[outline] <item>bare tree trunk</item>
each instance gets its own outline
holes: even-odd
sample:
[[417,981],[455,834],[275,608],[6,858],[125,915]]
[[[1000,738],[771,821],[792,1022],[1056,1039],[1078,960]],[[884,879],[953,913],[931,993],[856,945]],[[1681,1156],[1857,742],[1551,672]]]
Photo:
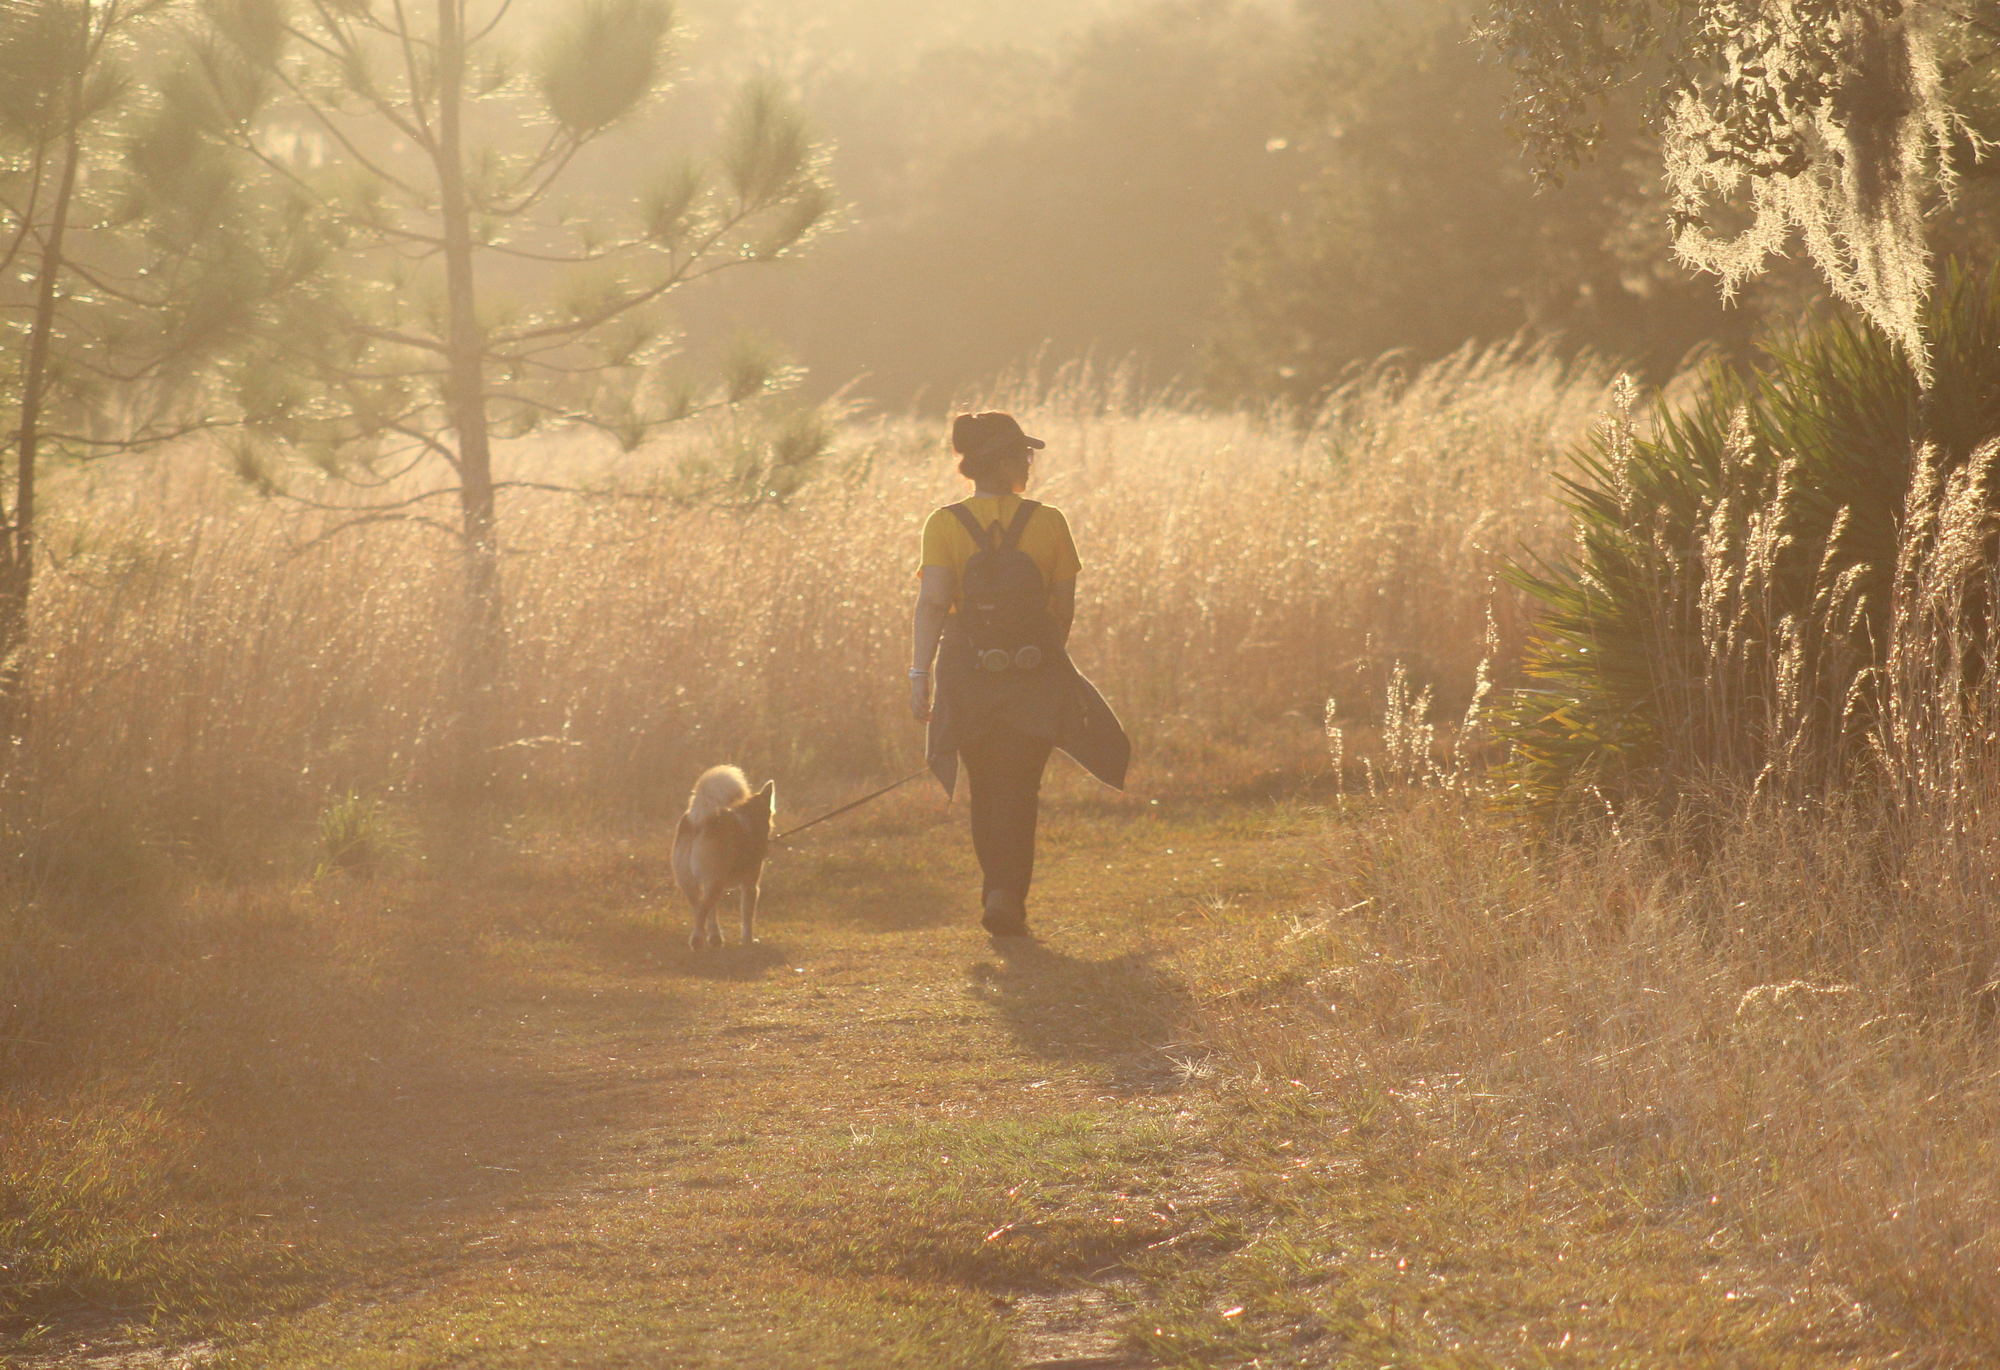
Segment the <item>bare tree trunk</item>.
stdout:
[[440,193],[448,304],[446,405],[456,437],[462,525],[466,560],[465,601],[458,660],[460,707],[465,725],[457,784],[469,790],[483,785],[487,768],[482,759],[493,744],[493,713],[504,631],[498,579],[496,517],[483,366],[485,340],[477,315],[470,213],[464,182],[461,127],[465,54],[462,0],[438,0],[438,94],[436,162]]
[[25,741],[30,723],[26,644],[34,570],[36,518],[36,478],[43,401],[53,337],[67,223],[80,157],[78,131],[72,126],[65,140],[62,164],[48,232],[38,269],[35,310],[28,336],[17,442],[17,480],[13,517],[0,542],[0,730],[0,737],[16,749]]

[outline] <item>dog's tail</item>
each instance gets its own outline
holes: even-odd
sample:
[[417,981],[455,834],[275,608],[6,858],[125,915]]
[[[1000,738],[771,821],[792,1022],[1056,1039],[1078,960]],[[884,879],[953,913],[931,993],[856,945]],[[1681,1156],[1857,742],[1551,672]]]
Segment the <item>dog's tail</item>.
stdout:
[[698,780],[691,795],[687,812],[688,821],[698,827],[706,823],[709,819],[748,798],[752,794],[747,779],[738,767],[723,764],[706,770]]

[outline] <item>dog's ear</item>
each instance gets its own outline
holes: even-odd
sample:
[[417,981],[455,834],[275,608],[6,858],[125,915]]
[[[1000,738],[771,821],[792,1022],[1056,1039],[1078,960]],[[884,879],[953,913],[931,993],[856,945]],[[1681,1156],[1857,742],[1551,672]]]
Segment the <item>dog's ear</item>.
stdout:
[[766,781],[753,797],[755,801],[760,802],[766,813],[775,813],[775,779]]

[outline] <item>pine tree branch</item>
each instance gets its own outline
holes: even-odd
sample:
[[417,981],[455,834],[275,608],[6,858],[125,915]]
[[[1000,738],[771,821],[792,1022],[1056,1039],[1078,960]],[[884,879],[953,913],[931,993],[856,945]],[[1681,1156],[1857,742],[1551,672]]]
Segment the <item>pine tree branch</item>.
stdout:
[[496,491],[511,489],[522,489],[573,496],[581,495],[587,493],[583,488],[546,482],[520,480],[495,481],[492,488]]
[[406,422],[397,421],[384,425],[391,431],[402,433],[442,459],[455,471],[461,470],[461,459],[456,451],[443,443],[431,432],[427,432],[408,426]]
[[373,219],[353,218],[355,222],[384,237],[402,239],[424,245],[427,251],[405,259],[416,261],[426,260],[443,246],[443,239],[437,235]]
[[373,383],[385,383],[417,380],[438,381],[448,375],[448,369],[440,367],[415,367],[380,370],[365,370],[341,366],[321,359],[315,367],[323,378],[348,387],[353,387]]
[[444,342],[366,323],[343,310],[339,311],[342,316],[342,326],[356,334],[379,341],[390,342],[448,357],[448,348]]
[[[376,524],[391,523],[412,524],[431,528],[444,534],[455,542],[463,543],[464,537],[460,530],[440,520],[424,515],[404,513],[367,514],[343,521],[294,547],[287,556],[287,560],[295,559],[349,531]],[[279,492],[278,498],[291,498]]]
[[[558,420],[576,424],[614,435],[620,432],[620,426],[589,412],[561,406],[510,391],[495,389],[491,396],[492,400],[538,410]],[[727,399],[715,399],[696,404],[692,404],[672,418],[655,418],[638,420],[648,427],[680,422],[713,411],[732,407]]]
[[513,0],[502,0],[493,17],[484,27],[467,39],[466,44],[468,48],[476,45],[490,35],[502,21],[512,7]]
[[115,285],[102,273],[87,265],[72,258],[66,258],[64,266],[94,289],[122,303],[130,304],[141,309],[154,310],[163,307],[163,301],[172,297],[172,288],[161,291],[158,297],[141,295]]
[[[559,127],[552,127],[539,150],[527,158],[513,177],[511,185],[505,190],[496,193],[501,197],[517,193],[520,187],[529,181],[558,154],[564,140],[564,131]],[[482,211],[510,218],[497,202],[481,200]]]
[[490,401],[521,406],[563,420],[575,419],[577,415],[568,407],[505,389],[495,388],[489,394]]
[[101,449],[86,454],[84,460],[98,460],[177,440],[197,434],[236,426],[238,420],[231,418],[202,418],[159,430],[144,425],[134,434],[115,439],[95,438],[81,434],[58,431],[44,430],[43,438],[69,447]]
[[[587,140],[571,138],[566,139],[559,131],[551,136],[551,147],[560,142],[567,142],[561,153],[543,174],[531,170],[519,179],[523,181],[536,174],[543,175],[540,183],[524,193],[510,205],[495,205],[488,211],[502,217],[517,217],[536,206],[548,195],[576,155],[580,152]],[[538,154],[537,162],[543,161],[549,153],[546,148],[543,154]]]
[[[438,487],[405,500],[362,506],[335,504],[282,490],[274,491],[274,497],[304,508],[330,513],[351,513],[355,515],[319,533],[293,550],[295,556],[355,528],[388,522],[415,523],[435,528],[458,540],[464,539],[461,531],[431,516],[410,512],[418,505],[435,499],[463,495],[462,487]],[[584,496],[592,493],[580,487],[541,482],[512,480],[493,482],[492,490],[526,489],[569,496]]]
[[[307,93],[283,69],[276,69],[276,77],[340,146],[372,175],[393,186],[405,195],[421,201],[424,192],[380,165],[366,154],[341,130],[321,103]],[[361,98],[367,101],[387,121],[424,147],[426,136],[409,126],[393,108],[378,98],[362,94]]]
[[[424,131],[423,145],[428,150],[435,149],[436,141],[423,105],[416,94],[422,87],[416,51],[420,41],[414,35],[401,0],[393,0],[396,17],[395,34],[404,58],[407,86],[410,93],[411,117]],[[428,48],[435,45],[422,44]]]
[[361,479],[344,472],[341,479],[359,489],[382,489],[396,484],[418,468],[430,453],[422,443],[412,443],[408,447],[397,449],[395,456],[410,454],[408,462],[397,469],[386,473],[378,473],[372,464],[363,467],[369,474],[370,479]]
[[86,356],[75,356],[70,363],[88,374],[116,384],[125,385],[135,385],[154,378],[173,358],[169,355],[164,354],[139,365],[134,369],[126,370],[93,360]]
[[[543,340],[553,340],[544,350],[553,350],[633,310],[658,299],[676,288],[702,280],[717,273],[761,260],[754,257],[727,258],[697,270],[691,269],[703,254],[692,254],[653,286],[632,293],[581,318],[560,324],[549,324],[517,333],[500,335],[490,341],[489,347],[502,347]],[[517,360],[531,365],[536,360],[531,353],[512,354],[493,351],[495,359]]]
[[596,251],[571,254],[544,253],[491,242],[480,244],[482,249],[515,259],[562,265],[578,265],[591,264],[629,253],[648,245],[644,239],[629,239],[620,242],[612,247]]
[[10,268],[33,227],[45,178],[47,143],[42,140],[36,140],[31,176],[28,205],[19,215],[20,227],[0,259],[0,272]]
[[688,283],[745,260],[726,261],[701,271],[692,269],[733,231],[751,216],[747,211],[737,210],[725,219],[682,259],[677,252],[672,254],[672,262],[666,275],[648,289],[633,292],[578,319],[560,324],[550,324],[520,332],[505,334],[491,340],[491,344],[506,346],[548,338],[568,339],[593,330]]
[[371,515],[400,514],[432,500],[462,495],[462,487],[447,486],[434,488],[403,499],[370,504],[341,503],[319,500],[289,491],[278,491],[277,496],[293,504],[320,512],[339,513],[353,513]]

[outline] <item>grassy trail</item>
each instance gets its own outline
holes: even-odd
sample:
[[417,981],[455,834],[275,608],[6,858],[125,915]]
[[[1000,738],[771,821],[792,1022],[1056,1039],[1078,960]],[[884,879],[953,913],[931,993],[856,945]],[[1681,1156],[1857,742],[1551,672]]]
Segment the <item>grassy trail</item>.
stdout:
[[[1320,887],[1331,833],[1323,816],[1262,802],[1188,813],[1077,796],[1066,784],[1046,823],[1034,943],[1008,947],[978,932],[962,813],[900,796],[774,858],[758,946],[691,954],[660,841],[561,836],[522,842],[483,880],[352,886],[337,894],[398,930],[385,983],[428,988],[403,1044],[318,1109],[291,1105],[243,1125],[239,1143],[270,1179],[259,1209],[273,1240],[328,1254],[291,1296],[243,1313],[192,1362],[247,1367],[827,1366],[1861,1364],[1893,1349],[1820,1295],[1718,1247],[1698,1221],[1647,1222],[1617,1184],[1525,1187],[1515,1175],[1397,1154],[1394,1140],[1325,1111],[1305,1086],[1216,1067],[1201,1042],[1200,984],[1176,967],[1177,943],[1278,932]],[[82,1326],[51,1330],[24,1364],[118,1365]]]
[[[1058,807],[1038,904],[1042,941],[1007,947],[980,932],[963,811],[900,795],[773,858],[757,945],[693,954],[661,840],[519,835],[479,881],[433,877],[325,888],[359,923],[389,993],[356,1013],[412,1015],[411,1031],[393,1044],[322,1048],[372,1063],[321,1107],[289,1090],[285,1107],[233,1119],[246,1160],[268,1178],[271,1233],[336,1258],[294,1312],[244,1316],[201,1355],[241,1366],[616,1365],[1004,1365],[1116,1353],[1128,1320],[1120,1302],[1082,1283],[1186,1229],[1185,1205],[1209,1203],[1224,1162],[1175,1088],[1171,1047],[1186,1006],[1155,970],[1156,931],[1203,898],[1251,894],[1272,910],[1305,897],[1314,868],[1311,838],[1249,844],[1226,824],[1200,835],[1139,806],[1095,803]],[[88,1324],[47,1334],[35,1359],[64,1365],[124,1351]]]

